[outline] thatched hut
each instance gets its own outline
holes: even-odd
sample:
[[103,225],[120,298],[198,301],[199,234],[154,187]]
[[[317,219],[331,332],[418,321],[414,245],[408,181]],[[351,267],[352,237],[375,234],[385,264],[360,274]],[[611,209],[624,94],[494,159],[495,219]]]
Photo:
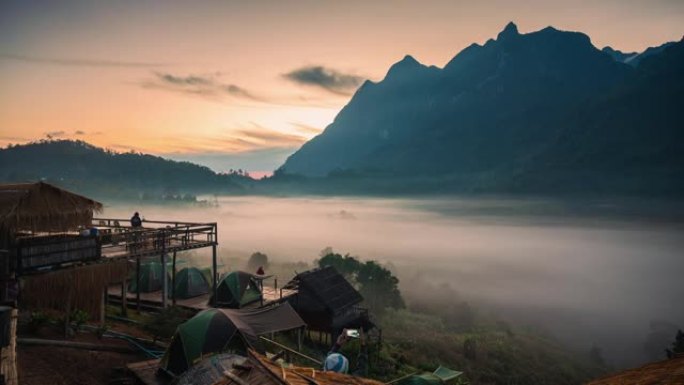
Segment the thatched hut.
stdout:
[[[119,282],[125,279],[128,271],[126,262],[83,266],[66,270],[53,271],[66,264],[98,260],[101,256],[100,243],[96,236],[79,236],[78,230],[91,227],[94,212],[102,211],[102,203],[43,182],[33,183],[0,185],[0,293],[0,301],[13,302],[16,298],[18,286],[16,281],[21,279],[21,304],[31,308],[52,308],[68,310],[74,308],[85,310],[93,316],[97,314],[101,305],[104,287],[111,282]],[[53,270],[46,274],[28,274],[46,270]]]
[[[0,267],[0,271],[6,274],[10,271],[41,267],[74,259],[86,259],[100,257],[95,239],[86,240],[75,238],[75,231],[91,226],[94,212],[102,211],[101,203],[43,182],[33,183],[0,185],[0,249],[5,250],[5,265]],[[65,255],[64,250],[80,250],[79,255]],[[50,255],[49,259],[44,257]]]
[[0,185],[0,228],[4,234],[22,232],[40,233],[57,232],[65,232],[92,225],[93,212],[100,212],[103,207],[101,203],[83,196],[79,195],[43,182],[36,183],[10,184]]

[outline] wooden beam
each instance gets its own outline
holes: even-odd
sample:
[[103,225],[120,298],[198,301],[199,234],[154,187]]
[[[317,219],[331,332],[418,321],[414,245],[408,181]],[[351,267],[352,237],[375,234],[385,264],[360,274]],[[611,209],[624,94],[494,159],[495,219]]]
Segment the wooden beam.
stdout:
[[168,300],[169,286],[167,270],[167,261],[166,238],[166,233],[163,229],[161,232],[162,269],[163,276],[162,277],[163,286],[162,287],[162,306],[164,309],[168,307]]
[[212,306],[216,306],[217,296],[218,273],[217,272],[217,245],[213,243],[212,248],[212,279],[213,301]]
[[163,249],[162,251],[161,259],[162,269],[162,280],[163,284],[162,287],[162,308],[167,308],[168,304],[168,278],[166,266],[167,260],[167,256]]
[[127,317],[128,313],[127,312],[127,293],[128,295],[127,288],[127,280],[124,280],[121,284],[121,299],[122,297],[121,306],[121,314],[123,317]]
[[140,287],[141,281],[141,257],[138,256],[136,259],[136,292],[137,310],[139,314],[141,310],[141,297],[140,293],[141,293]]
[[101,295],[100,312],[99,317],[100,327],[104,327],[106,319],[106,315],[107,297],[108,297],[107,290],[107,286],[105,286],[102,291]]
[[171,294],[172,296],[172,303],[174,307],[176,304],[176,295],[175,291],[176,285],[176,257],[177,252],[175,251],[173,252],[172,273],[172,282],[171,287],[172,285],[172,290]]

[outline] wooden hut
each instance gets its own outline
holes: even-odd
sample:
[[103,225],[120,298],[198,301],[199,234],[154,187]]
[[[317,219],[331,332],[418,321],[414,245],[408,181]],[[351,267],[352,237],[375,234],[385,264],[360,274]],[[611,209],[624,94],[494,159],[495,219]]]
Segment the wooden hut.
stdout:
[[111,282],[119,282],[127,277],[127,265],[125,261],[113,263],[89,265],[54,271],[60,267],[101,259],[101,249],[98,237],[93,234],[83,234],[78,231],[92,227],[93,214],[102,210],[102,204],[96,201],[43,182],[33,183],[0,185],[0,243],[1,255],[0,278],[2,282],[0,292],[3,302],[12,303],[21,285],[21,304],[33,308],[78,309],[85,310],[94,316],[99,314],[105,286]]
[[99,258],[100,254],[96,237],[79,237],[77,230],[90,227],[94,212],[102,210],[102,204],[93,200],[67,191],[43,182],[33,183],[0,185],[0,250],[4,250],[0,271],[4,276],[12,272],[23,273],[23,272],[63,263]]
[[362,328],[367,329],[373,325],[369,321],[367,311],[356,306],[364,300],[359,292],[331,265],[297,274],[283,289],[295,289],[297,293],[286,298],[307,324],[309,329],[335,335],[345,328]]

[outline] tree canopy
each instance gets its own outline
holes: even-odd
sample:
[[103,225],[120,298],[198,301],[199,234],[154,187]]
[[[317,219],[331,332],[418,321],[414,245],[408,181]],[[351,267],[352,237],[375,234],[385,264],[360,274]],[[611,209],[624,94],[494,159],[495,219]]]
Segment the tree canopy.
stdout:
[[318,261],[319,267],[332,266],[337,270],[360,292],[368,306],[373,310],[377,312],[381,312],[387,308],[392,308],[397,309],[404,308],[405,304],[398,287],[399,279],[395,276],[387,269],[375,261],[362,261],[348,254],[343,255],[334,252],[328,247],[321,252],[321,257]]

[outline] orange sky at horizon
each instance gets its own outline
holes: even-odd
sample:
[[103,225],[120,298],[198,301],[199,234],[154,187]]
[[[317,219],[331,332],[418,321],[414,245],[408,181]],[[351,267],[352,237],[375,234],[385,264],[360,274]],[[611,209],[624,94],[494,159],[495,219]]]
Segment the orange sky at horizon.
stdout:
[[[634,0],[578,1],[417,1],[399,0],[330,2],[309,0],[197,2],[172,1],[122,2],[78,1],[51,2],[9,0],[0,4],[0,146],[27,142],[47,137],[80,139],[95,145],[121,151],[134,150],[166,156],[223,155],[238,168],[254,171],[272,170],[291,152],[329,125],[363,79],[381,80],[390,65],[409,53],[422,63],[442,67],[458,52],[474,42],[482,44],[495,36],[512,19],[523,34],[552,25],[559,29],[580,31],[588,34],[599,49],[606,45],[625,51],[637,51],[669,41],[679,40],[684,32],[684,2],[665,0],[646,2]],[[263,160],[243,155],[249,153],[262,154]]]

